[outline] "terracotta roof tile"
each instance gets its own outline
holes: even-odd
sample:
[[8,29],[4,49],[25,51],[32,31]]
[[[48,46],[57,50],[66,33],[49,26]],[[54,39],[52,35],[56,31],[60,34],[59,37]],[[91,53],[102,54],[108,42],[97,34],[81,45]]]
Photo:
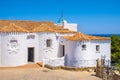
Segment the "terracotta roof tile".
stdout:
[[[62,28],[61,26],[56,25],[55,26],[53,22],[40,22],[26,21],[14,21],[4,20],[0,20],[0,31],[3,32],[28,32],[26,31],[33,32],[50,32],[65,33],[73,33],[76,31],[71,31],[67,29]],[[9,24],[12,23],[16,25],[13,27],[15,27],[15,28],[11,27],[10,26]],[[19,30],[17,28],[15,26],[19,26],[20,29],[21,27],[21,30]],[[17,29],[16,31],[15,29],[16,29]],[[8,28],[10,29],[7,29]]]
[[45,24],[42,24],[32,30],[34,32],[54,32],[54,29]]
[[64,38],[71,41],[78,40],[110,40],[110,38],[106,37],[99,37],[87,35],[83,34],[79,32],[76,33],[72,36],[64,36]]
[[0,32],[30,32],[20,27],[13,23],[11,23],[7,25],[0,29]]
[[101,37],[99,37],[87,35],[83,34],[79,32],[73,31],[69,31],[71,30],[63,28],[60,26],[56,25],[55,26],[53,22],[40,22],[26,21],[12,21],[4,20],[0,20],[0,32],[49,32],[64,33],[76,33],[72,36],[64,36],[65,39],[70,40],[107,40],[111,38]]

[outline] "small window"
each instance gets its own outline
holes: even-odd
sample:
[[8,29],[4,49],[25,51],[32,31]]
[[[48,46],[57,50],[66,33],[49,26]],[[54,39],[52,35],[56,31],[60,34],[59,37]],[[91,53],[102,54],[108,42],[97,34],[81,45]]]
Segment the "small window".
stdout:
[[28,34],[27,39],[35,39],[35,35],[29,35]]
[[100,45],[96,45],[96,52],[100,52]]
[[84,43],[82,46],[82,50],[86,50],[86,45]]
[[17,40],[10,40],[10,43],[16,42],[17,44]]
[[48,39],[46,41],[46,45],[47,47],[51,47],[52,45],[52,40]]

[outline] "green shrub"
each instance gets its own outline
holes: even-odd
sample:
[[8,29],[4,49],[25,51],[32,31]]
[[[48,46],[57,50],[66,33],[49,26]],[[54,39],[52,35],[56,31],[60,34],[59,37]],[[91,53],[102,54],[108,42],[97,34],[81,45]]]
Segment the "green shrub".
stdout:
[[120,64],[116,63],[115,62],[115,67],[117,67],[117,69],[119,72],[120,74]]

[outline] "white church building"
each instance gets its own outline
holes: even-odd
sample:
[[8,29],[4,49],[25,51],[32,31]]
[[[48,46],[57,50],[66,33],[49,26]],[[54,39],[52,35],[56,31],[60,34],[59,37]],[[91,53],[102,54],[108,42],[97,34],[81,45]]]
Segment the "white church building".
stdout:
[[16,21],[4,20],[0,20],[0,67],[7,67],[18,66],[26,64],[33,63],[41,62],[44,64],[46,64],[54,66],[60,66],[79,67],[95,67],[96,65],[96,61],[98,58],[100,59],[104,58],[106,60],[111,60],[111,56],[110,47],[111,42],[110,38],[106,37],[99,37],[87,35],[77,31],[77,24],[69,23],[67,23],[67,21],[60,19],[59,23],[57,24],[52,23],[54,22],[44,22],[24,21]]

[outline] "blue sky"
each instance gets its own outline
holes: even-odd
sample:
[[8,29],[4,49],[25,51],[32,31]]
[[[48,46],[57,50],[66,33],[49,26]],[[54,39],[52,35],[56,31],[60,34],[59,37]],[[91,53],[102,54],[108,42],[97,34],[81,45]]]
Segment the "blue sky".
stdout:
[[120,33],[120,0],[0,0],[0,18],[1,20],[5,19],[20,20],[25,20],[42,21],[52,21],[56,23],[60,17],[61,11],[62,9],[64,12],[64,17],[68,22],[77,23],[79,31],[80,31],[87,34],[116,34]]

